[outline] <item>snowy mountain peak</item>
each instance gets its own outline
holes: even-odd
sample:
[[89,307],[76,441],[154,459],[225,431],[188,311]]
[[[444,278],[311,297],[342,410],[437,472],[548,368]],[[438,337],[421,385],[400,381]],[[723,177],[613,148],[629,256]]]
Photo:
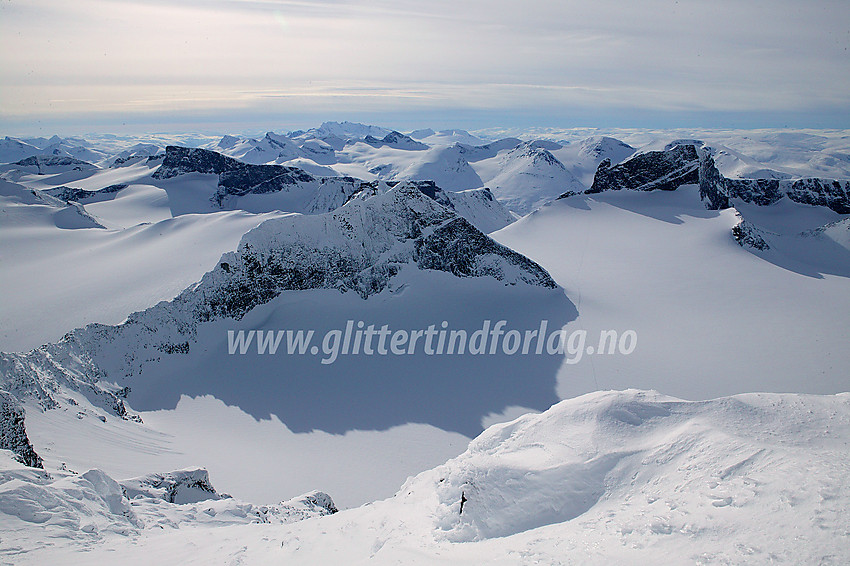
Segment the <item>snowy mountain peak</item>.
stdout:
[[364,139],[364,142],[375,147],[387,146],[397,149],[412,150],[416,151],[429,149],[429,146],[401,133],[396,131],[392,131],[385,136],[380,140],[368,134]]
[[618,163],[635,152],[635,148],[613,137],[601,136],[592,136],[581,141],[581,145],[580,154],[588,157],[604,159],[607,158],[613,162]]
[[521,143],[502,158],[504,162],[508,162],[512,160],[525,158],[530,160],[532,166],[541,167],[549,166],[562,170],[566,169],[562,163],[547,149],[541,146],[535,141],[531,141]]
[[367,136],[372,136],[376,138],[381,138],[392,132],[391,130],[381,127],[346,121],[342,122],[327,121],[314,131],[320,136],[335,136],[344,139],[361,139]]

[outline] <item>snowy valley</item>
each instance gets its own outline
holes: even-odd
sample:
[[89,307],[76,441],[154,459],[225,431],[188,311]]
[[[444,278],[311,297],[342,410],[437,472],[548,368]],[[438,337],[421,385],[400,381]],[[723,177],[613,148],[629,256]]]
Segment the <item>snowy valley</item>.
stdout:
[[[616,564],[844,563],[850,561],[850,421],[848,323],[850,312],[850,132],[839,130],[410,130],[328,121],[314,129],[256,135],[179,135],[4,138],[0,149],[0,563],[214,563]],[[475,335],[503,342],[476,350]],[[470,338],[464,352],[449,338]],[[613,331],[618,350],[601,339]]]

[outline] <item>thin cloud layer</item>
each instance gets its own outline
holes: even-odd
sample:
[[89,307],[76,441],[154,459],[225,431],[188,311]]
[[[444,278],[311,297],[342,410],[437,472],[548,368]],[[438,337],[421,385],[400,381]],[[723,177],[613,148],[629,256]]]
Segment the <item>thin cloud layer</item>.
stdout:
[[442,0],[425,3],[400,0],[294,2],[265,0],[223,1],[118,1],[84,0],[72,3],[11,0],[0,5],[0,63],[2,67],[0,120],[16,124],[77,116],[150,118],[230,112],[259,116],[267,114],[387,112],[414,117],[425,112],[491,111],[500,114],[594,115],[662,112],[670,115],[696,113],[810,114],[846,127],[850,105],[850,71],[848,64],[850,4],[843,1],[712,2],[652,0],[641,2],[514,2],[503,0],[452,3]]

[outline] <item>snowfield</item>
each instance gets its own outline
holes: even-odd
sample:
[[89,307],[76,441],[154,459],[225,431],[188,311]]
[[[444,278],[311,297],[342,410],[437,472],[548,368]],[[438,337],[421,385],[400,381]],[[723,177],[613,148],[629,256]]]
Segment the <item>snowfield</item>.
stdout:
[[670,564],[789,563],[843,564],[850,560],[850,526],[847,445],[850,438],[850,396],[750,394],[699,402],[684,401],[648,391],[630,390],[621,392],[599,392],[560,402],[545,412],[490,427],[458,457],[408,480],[392,498],[330,515],[303,511],[298,522],[264,520],[257,508],[226,500],[209,500],[183,505],[169,504],[156,496],[122,497],[118,483],[97,470],[78,475],[62,473],[59,480],[9,464],[4,464],[0,519],[5,534],[0,549],[18,564],[118,562],[125,564],[176,563],[186,564],[281,563],[473,564],[490,563],[599,564],[661,562]]
[[[287,133],[10,138],[0,145],[0,564],[361,564],[850,564],[850,348],[850,131],[777,131],[536,129],[405,131],[348,122],[327,122],[316,128]],[[529,339],[542,323],[571,337],[561,351],[436,354],[423,345],[397,354],[358,354],[328,348],[327,338],[359,324],[412,334],[433,327],[474,332],[498,321]],[[313,349],[268,351],[259,338],[240,354],[230,335],[286,331],[314,331]],[[618,347],[608,351],[601,337],[614,332]]]

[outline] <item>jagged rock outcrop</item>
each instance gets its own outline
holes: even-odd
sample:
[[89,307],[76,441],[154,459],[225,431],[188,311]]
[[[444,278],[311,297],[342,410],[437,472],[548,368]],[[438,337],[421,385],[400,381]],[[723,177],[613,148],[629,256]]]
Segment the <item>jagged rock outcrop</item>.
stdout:
[[398,149],[411,150],[428,150],[429,146],[397,131],[392,131],[380,139],[368,134],[362,141],[376,148],[386,146]]
[[760,251],[765,251],[771,248],[764,237],[764,232],[751,223],[743,219],[732,228],[732,236],[739,245],[743,247],[748,247]]
[[35,451],[27,435],[24,420],[25,415],[24,410],[19,401],[7,391],[0,390],[0,449],[9,450],[13,452],[18,460],[25,465],[36,468],[43,468],[43,462],[41,458]]
[[[203,317],[216,318],[224,316],[237,318],[258,304],[269,301],[283,290],[318,288],[332,288],[355,291],[365,298],[384,289],[403,264],[414,263],[420,268],[447,271],[459,276],[492,276],[507,283],[523,282],[552,288],[556,285],[549,275],[535,263],[487,238],[466,220],[429,197],[414,183],[400,183],[388,192],[371,197],[367,192],[360,193],[343,207],[328,214],[268,221],[244,236],[238,250],[224,255],[217,269],[207,274],[199,285],[215,287],[201,312]],[[506,263],[518,268],[518,276],[510,276],[503,267]]]
[[165,156],[161,167],[151,175],[156,179],[169,179],[184,174],[192,173],[219,174],[229,171],[247,168],[249,165],[214,151],[197,148],[192,148],[177,146],[167,146]]
[[850,181],[831,180],[815,178],[808,178],[791,181],[779,181],[790,184],[785,190],[785,194],[794,202],[816,206],[824,206],[841,214],[850,214]]
[[[793,180],[772,178],[734,179],[724,177],[716,166],[710,148],[698,146],[698,140],[678,140],[667,145],[664,151],[654,151],[638,154],[613,167],[609,159],[601,162],[595,176],[593,184],[585,193],[590,194],[610,190],[630,189],[635,190],[674,190],[684,184],[699,184],[701,198],[709,209],[717,210],[731,207],[733,199],[761,206],[770,205],[786,197],[794,202],[816,206],[823,206],[841,214],[850,214],[850,181],[814,178],[806,178]],[[574,191],[567,191],[558,198],[565,198],[579,193]]]
[[17,161],[13,165],[23,168],[29,169],[38,174],[44,174],[58,172],[57,170],[75,170],[79,171],[97,169],[97,167],[91,163],[71,157],[47,155],[36,155]]
[[95,191],[72,187],[62,186],[42,191],[67,203],[76,202],[85,204],[90,201],[95,200],[106,200],[101,197],[113,198],[116,193],[128,187],[128,185],[123,183],[111,185]]
[[603,160],[597,169],[592,186],[585,192],[589,194],[610,190],[619,190],[623,189],[647,191],[656,190],[674,190],[684,184],[695,184],[699,182],[699,157],[695,145],[676,145],[664,151],[652,151],[638,154],[618,165],[612,166],[610,159]]
[[793,180],[779,179],[731,179],[724,177],[718,170],[709,151],[704,151],[700,161],[700,195],[710,209],[724,209],[732,206],[731,199],[738,199],[748,203],[764,206],[772,204],[786,197],[794,202],[815,206],[823,206],[841,214],[850,214],[850,181],[831,180],[816,178],[806,178]]

